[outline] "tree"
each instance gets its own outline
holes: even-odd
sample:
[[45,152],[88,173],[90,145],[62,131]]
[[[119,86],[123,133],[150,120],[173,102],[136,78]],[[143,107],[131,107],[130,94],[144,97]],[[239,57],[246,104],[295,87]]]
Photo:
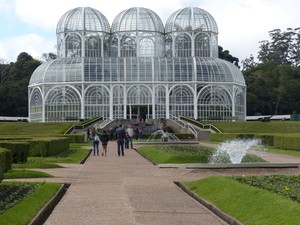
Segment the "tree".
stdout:
[[219,58],[230,62],[237,66],[239,69],[239,59],[236,57],[232,56],[229,52],[229,50],[222,50],[224,49],[220,46],[218,46],[218,50]]
[[242,65],[242,68],[243,72],[245,70],[251,69],[257,66],[258,64],[259,63],[255,62],[254,57],[251,53],[250,57],[245,59],[241,61]]
[[41,62],[32,58],[29,54],[23,52],[18,55],[16,63],[10,63],[9,65],[5,65],[1,64],[0,69],[6,66],[7,72],[9,74],[4,76],[8,77],[5,81],[0,87],[0,115],[7,116],[27,116],[28,112],[28,86],[31,76],[34,71],[41,63]]
[[0,59],[0,85],[3,85],[9,78],[9,66],[8,62],[4,59]]
[[43,53],[41,59],[42,62],[46,62],[51,61],[57,58],[57,55],[54,53],[50,53],[52,52],[48,53]]
[[273,61],[279,64],[285,64],[289,65],[298,66],[300,61],[300,28],[293,29],[288,27],[287,30],[282,32],[280,29],[275,29],[269,32],[269,36],[271,37],[271,41],[265,40],[260,42],[260,50],[258,54],[258,59],[263,63],[269,61]]
[[270,40],[265,40],[260,42],[260,50],[257,57],[259,61],[255,63],[253,55],[243,61],[243,72],[247,86],[247,114],[252,115],[258,112],[267,115],[300,113],[300,70],[299,66],[300,52],[300,28],[293,29],[289,28],[285,31],[275,29],[269,32]]

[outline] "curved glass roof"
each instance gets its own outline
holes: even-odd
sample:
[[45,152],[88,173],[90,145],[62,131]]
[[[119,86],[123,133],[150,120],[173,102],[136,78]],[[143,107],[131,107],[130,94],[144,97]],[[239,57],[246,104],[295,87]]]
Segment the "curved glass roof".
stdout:
[[197,81],[200,82],[206,82],[210,83],[219,82],[231,82],[242,85],[244,86],[245,84],[244,76],[241,72],[236,66],[229,62],[218,58],[196,57],[195,56],[196,61]]
[[[243,75],[237,67],[231,63],[217,58],[197,57],[195,58],[196,64],[194,64],[193,58],[187,58],[183,57],[179,58],[165,58],[155,57],[151,59],[142,57],[121,58],[116,57],[112,58],[106,57],[108,58],[85,58],[58,58],[50,62],[47,62],[39,66],[34,72],[30,80],[29,85],[33,85],[45,83],[82,82],[82,78],[86,81],[105,83],[105,81],[110,82],[120,76],[120,74],[124,74],[126,69],[128,74],[126,80],[131,82],[148,81],[148,82],[164,80],[169,81],[175,81],[179,84],[189,81],[194,82],[194,67],[196,71],[196,81],[200,83],[233,83],[245,86],[245,81]],[[133,68],[137,68],[133,65],[138,65],[138,70],[130,71]],[[124,82],[124,76],[118,80],[120,82]],[[112,63],[116,67],[112,68]],[[187,68],[191,71],[187,73]],[[154,78],[152,78],[152,73],[154,73]],[[147,71],[147,76],[145,75],[145,71]],[[130,77],[129,74],[135,74]],[[154,71],[151,70],[155,67]]]
[[78,82],[82,81],[82,58],[58,58],[54,60],[49,62],[44,63],[37,68],[33,73],[29,82],[29,85],[32,85],[42,83],[51,83],[74,82]]
[[216,22],[212,16],[206,11],[202,9],[195,7],[186,7],[188,8],[181,9],[173,13],[168,19],[165,26],[165,31],[166,33],[170,32],[185,31],[209,31],[213,32],[218,33],[218,28]]
[[56,32],[57,34],[62,32],[71,31],[86,31],[105,32],[109,33],[110,31],[110,26],[108,21],[104,15],[102,13],[95,9],[88,7],[79,7],[68,11],[61,17],[57,25]]
[[163,33],[164,31],[164,27],[162,22],[159,16],[154,12],[152,10],[140,7],[134,7],[123,11],[119,14],[117,16],[114,20],[112,24],[111,31],[112,33],[116,32],[129,31],[154,31]]

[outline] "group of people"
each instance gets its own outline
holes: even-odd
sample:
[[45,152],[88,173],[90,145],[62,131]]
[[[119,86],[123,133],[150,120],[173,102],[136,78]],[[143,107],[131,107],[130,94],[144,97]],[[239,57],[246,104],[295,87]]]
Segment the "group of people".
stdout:
[[120,124],[118,128],[116,130],[117,148],[117,152],[119,157],[120,155],[124,156],[124,148],[127,149],[129,148],[129,143],[132,149],[133,147],[133,145],[132,140],[134,132],[133,128],[129,125],[129,127],[125,130],[123,126]]
[[101,155],[103,156],[107,156],[107,147],[109,139],[109,135],[104,129],[101,134],[101,135],[98,134],[95,128],[90,129],[92,130],[88,129],[87,132],[87,136],[88,140],[92,140],[93,142],[93,155],[99,155],[99,145],[100,141],[102,145],[102,151]]
[[93,155],[99,155],[99,144],[101,141],[102,145],[102,151],[101,155],[103,156],[107,156],[107,147],[109,140],[113,140],[114,136],[116,137],[117,141],[117,150],[118,156],[124,156],[124,148],[127,149],[130,147],[133,148],[132,137],[133,139],[134,132],[133,128],[129,125],[129,127],[125,130],[123,126],[119,125],[120,126],[116,129],[111,129],[110,134],[105,130],[103,130],[101,134],[98,134],[95,128],[89,129],[87,131],[87,136],[88,140],[92,140],[93,142]]

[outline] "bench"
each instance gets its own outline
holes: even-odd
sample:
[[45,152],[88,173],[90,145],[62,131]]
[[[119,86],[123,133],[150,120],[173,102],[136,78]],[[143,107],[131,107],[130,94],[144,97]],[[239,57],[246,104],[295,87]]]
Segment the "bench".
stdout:
[[207,119],[213,121],[219,121],[223,120],[223,118],[219,116],[211,116]]
[[80,119],[78,117],[74,116],[67,116],[63,119],[66,121],[77,121]]

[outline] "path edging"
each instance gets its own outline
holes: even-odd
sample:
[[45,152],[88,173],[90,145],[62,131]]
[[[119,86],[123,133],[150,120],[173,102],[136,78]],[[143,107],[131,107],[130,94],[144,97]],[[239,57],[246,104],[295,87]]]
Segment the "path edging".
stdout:
[[232,217],[227,214],[212,204],[201,198],[189,189],[186,186],[179,182],[174,182],[175,184],[190,196],[193,198],[208,209],[209,210],[226,222],[231,225],[244,225],[244,224]]
[[52,212],[53,210],[62,198],[71,184],[67,183],[64,183],[60,188],[53,198],[44,206],[32,220],[28,225],[39,225],[44,224],[44,223]]

